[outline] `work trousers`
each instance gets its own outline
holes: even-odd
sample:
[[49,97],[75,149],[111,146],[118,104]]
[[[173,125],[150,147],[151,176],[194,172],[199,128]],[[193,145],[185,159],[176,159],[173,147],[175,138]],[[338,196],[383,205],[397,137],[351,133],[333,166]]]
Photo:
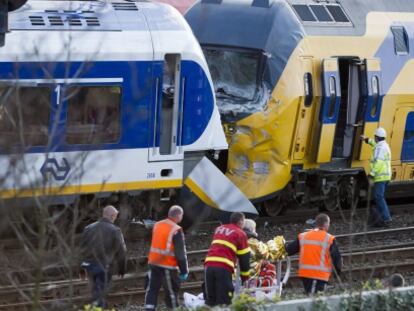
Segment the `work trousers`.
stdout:
[[228,269],[221,267],[210,267],[205,267],[205,301],[208,306],[225,305],[231,304],[234,288],[232,280],[232,273]]
[[157,305],[158,294],[162,285],[165,293],[165,302],[168,308],[177,308],[179,305],[178,298],[178,294],[180,286],[180,281],[178,275],[178,271],[175,269],[169,269],[153,265],[149,265],[148,278],[148,283],[146,287],[145,301],[144,310],[155,310]]
[[388,181],[383,181],[385,182],[375,182],[374,184],[375,200],[377,207],[377,209],[382,218],[382,221],[386,222],[391,221],[391,217],[390,214],[389,209],[384,196],[386,187],[388,183]]
[[82,263],[82,267],[87,271],[92,298],[92,304],[98,307],[107,308],[106,296],[110,288],[112,276],[110,272],[99,264],[92,262]]
[[303,285],[305,290],[306,294],[311,295],[312,295],[318,292],[322,292],[325,290],[327,282],[322,280],[306,278],[302,278]]

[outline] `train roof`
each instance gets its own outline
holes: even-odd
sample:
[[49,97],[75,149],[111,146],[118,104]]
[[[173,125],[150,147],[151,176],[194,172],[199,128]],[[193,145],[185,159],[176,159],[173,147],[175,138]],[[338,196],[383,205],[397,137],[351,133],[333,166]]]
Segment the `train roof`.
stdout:
[[71,59],[84,61],[86,57],[91,57],[94,52],[93,60],[132,60],[137,58],[150,60],[166,53],[178,53],[183,55],[196,52],[198,48],[188,49],[198,45],[188,25],[180,13],[170,5],[144,1],[134,2],[121,0],[109,1],[59,1],[29,0],[23,7],[9,14],[9,28],[10,32],[7,36],[5,48],[0,49],[0,56],[2,61],[14,59],[18,56],[22,59],[33,60],[33,51],[37,51],[37,56],[42,55],[55,60],[62,57],[62,50],[67,48],[70,39]]
[[197,1],[195,0],[151,0],[155,2],[160,2],[169,4],[175,7],[176,8],[183,14]]
[[[361,35],[365,33],[367,15],[371,12],[414,12],[414,1],[401,0],[275,0],[200,0],[186,13],[186,18],[200,42],[204,44],[220,44],[227,41],[230,46],[253,47],[262,47],[263,51],[271,34],[272,38],[289,35],[297,38],[309,35]],[[215,41],[221,36],[219,43]]]
[[414,13],[414,1],[404,0],[253,0],[200,0],[184,15],[187,20],[199,42],[203,45],[221,46],[229,48],[240,48],[264,51],[269,58],[269,68],[268,81],[273,85],[278,81],[292,53],[302,39],[307,36],[361,36],[365,34],[368,15],[373,12],[382,12],[386,13],[375,17],[374,24],[389,23],[386,16],[388,12]]

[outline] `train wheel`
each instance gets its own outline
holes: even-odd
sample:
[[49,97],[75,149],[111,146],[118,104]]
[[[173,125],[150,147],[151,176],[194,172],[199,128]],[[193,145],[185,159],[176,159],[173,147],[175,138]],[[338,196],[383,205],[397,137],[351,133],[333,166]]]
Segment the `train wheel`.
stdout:
[[283,199],[283,196],[279,194],[275,197],[269,200],[264,201],[263,203],[263,207],[266,214],[271,217],[275,217],[282,214],[286,212],[287,202],[287,201]]
[[338,209],[340,205],[340,197],[338,193],[338,189],[333,187],[332,187],[329,192],[326,196],[322,201],[321,207],[320,209],[321,211],[325,211],[332,212],[338,210]]
[[358,188],[358,184],[355,178],[351,177],[352,178],[346,178],[341,180],[339,188],[339,202],[341,209],[350,209],[357,206],[359,202]]
[[335,211],[339,209],[350,209],[358,204],[359,198],[357,194],[358,186],[355,178],[351,177],[348,177],[341,179],[337,186],[331,187],[329,191],[325,196],[325,197],[322,201],[321,211]]

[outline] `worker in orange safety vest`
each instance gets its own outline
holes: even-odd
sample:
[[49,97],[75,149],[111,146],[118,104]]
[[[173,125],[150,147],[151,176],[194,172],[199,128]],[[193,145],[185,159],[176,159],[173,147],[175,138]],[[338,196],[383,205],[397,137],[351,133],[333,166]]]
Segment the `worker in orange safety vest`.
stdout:
[[242,230],[244,223],[245,217],[243,213],[236,212],[231,214],[230,219],[230,224],[221,225],[215,229],[213,240],[210,247],[204,264],[205,268],[205,301],[208,306],[225,305],[230,305],[234,289],[232,277],[237,263],[237,261],[240,267],[240,275],[243,282],[249,278],[250,263],[249,265],[250,253],[246,233]]
[[330,222],[329,216],[325,214],[319,214],[315,220],[315,229],[301,233],[295,241],[286,245],[286,250],[289,256],[293,255],[299,252],[299,267],[298,274],[302,279],[304,287],[306,293],[312,295],[319,291],[324,291],[331,274],[334,267],[339,276],[342,268],[342,260],[341,255],[336,243],[334,236],[328,233]]
[[158,293],[162,285],[166,294],[165,299],[166,305],[170,308],[177,308],[179,304],[178,301],[178,293],[181,281],[185,281],[188,276],[188,265],[185,244],[183,229],[178,225],[182,220],[184,212],[180,206],[174,205],[169,210],[167,219],[158,222],[154,225],[151,245],[148,257],[149,270],[148,275],[148,284],[146,290],[144,310],[156,310]]

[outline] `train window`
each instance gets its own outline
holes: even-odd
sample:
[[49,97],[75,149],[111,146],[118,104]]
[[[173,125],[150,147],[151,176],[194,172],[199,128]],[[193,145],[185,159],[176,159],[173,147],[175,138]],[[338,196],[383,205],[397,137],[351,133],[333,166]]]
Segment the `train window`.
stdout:
[[414,161],[414,111],[410,111],[407,116],[403,142],[401,158],[402,161]]
[[25,146],[43,146],[47,144],[48,140],[48,131],[50,116],[50,111],[51,89],[47,87],[28,87],[0,86],[0,146],[20,145]]
[[409,42],[407,33],[404,27],[400,26],[393,26],[391,28],[394,38],[395,53],[398,55],[407,55],[409,52]]
[[292,5],[297,14],[303,22],[315,22],[316,20],[316,19],[309,7],[306,5]]
[[305,106],[308,107],[312,104],[313,96],[313,91],[312,74],[308,72],[304,74],[304,82],[305,100]]
[[66,93],[68,105],[67,113],[66,136],[66,142],[70,144],[95,144],[114,143],[118,141],[120,137],[120,117],[121,95],[121,88],[118,86],[74,86],[66,89]]
[[314,14],[320,22],[332,22],[333,20],[332,18],[325,7],[322,5],[310,5],[310,7],[312,10]]
[[348,18],[340,5],[326,5],[326,7],[330,13],[333,17],[336,22],[343,23],[349,23],[350,21]]
[[409,112],[407,116],[405,133],[404,136],[404,141],[413,141],[414,143],[414,112]]
[[328,111],[328,118],[333,118],[335,114],[336,102],[336,81],[335,77],[331,76],[329,80],[329,89],[330,95]]
[[379,80],[378,76],[373,76],[372,79],[372,95],[373,99],[371,107],[371,112],[370,110],[371,117],[375,117],[377,113],[380,100],[379,91]]

